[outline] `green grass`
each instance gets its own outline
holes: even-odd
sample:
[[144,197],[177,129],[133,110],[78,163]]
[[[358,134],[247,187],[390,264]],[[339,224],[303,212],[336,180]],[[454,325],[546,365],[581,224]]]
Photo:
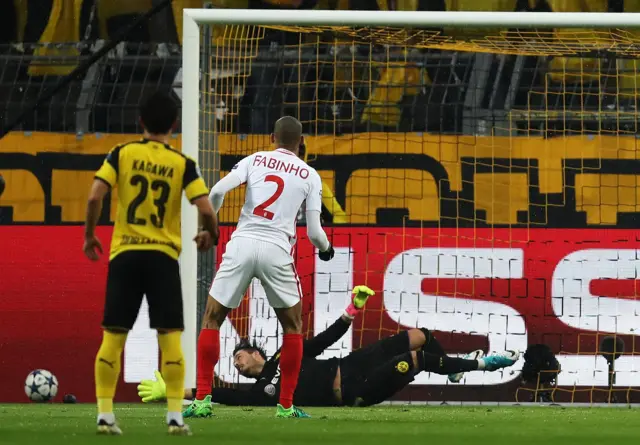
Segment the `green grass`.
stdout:
[[192,444],[222,445],[227,444],[294,444],[417,445],[500,445],[611,444],[620,445],[640,443],[640,412],[634,409],[535,407],[410,407],[390,406],[361,409],[338,408],[330,409],[313,408],[308,410],[313,419],[274,419],[274,408],[216,408],[216,418],[189,421],[194,433],[193,437],[167,437],[164,422],[164,412],[162,406],[122,405],[116,407],[116,414],[125,435],[121,437],[95,437],[95,408],[91,405],[46,404],[42,405],[0,405],[0,445],[17,444],[77,445],[109,443],[145,445],[161,445],[178,441],[187,441]]

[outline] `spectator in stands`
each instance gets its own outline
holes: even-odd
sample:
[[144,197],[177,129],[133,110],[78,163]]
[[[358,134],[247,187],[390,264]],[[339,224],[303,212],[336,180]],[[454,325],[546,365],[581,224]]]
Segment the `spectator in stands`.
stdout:
[[[527,57],[522,70],[523,75],[520,81],[519,92],[516,97],[516,105],[525,105],[533,109],[566,111],[591,109],[595,110],[605,108],[615,102],[615,76],[601,76],[612,68],[604,58],[570,57],[554,56],[549,58]],[[540,12],[576,12],[605,13],[609,11],[609,0],[528,0],[528,5],[522,5],[522,0],[518,6],[526,6],[521,10]],[[560,41],[566,46],[571,47],[572,43],[577,44],[601,39],[601,31],[575,28],[569,29],[558,28],[553,30],[542,30],[538,32],[551,34],[546,42]],[[550,136],[566,130],[586,131],[591,126],[595,131],[599,124],[560,116],[555,120],[547,120],[545,126]],[[606,102],[607,96],[600,93],[605,89],[611,89],[610,103]],[[540,43],[544,45],[553,45],[553,43]]]
[[[588,82],[599,81],[600,77],[600,63],[599,59],[592,58],[572,57],[555,57],[550,60],[548,70],[548,75],[552,81],[566,84],[569,83],[579,83],[583,84]],[[582,0],[536,0],[536,9],[541,10],[546,9],[553,12],[580,12],[603,13],[608,11],[608,0],[590,0],[586,2]],[[575,39],[577,35],[581,41],[596,40],[598,37],[598,32],[591,29],[555,29],[556,38],[560,38],[565,34],[568,40]]]

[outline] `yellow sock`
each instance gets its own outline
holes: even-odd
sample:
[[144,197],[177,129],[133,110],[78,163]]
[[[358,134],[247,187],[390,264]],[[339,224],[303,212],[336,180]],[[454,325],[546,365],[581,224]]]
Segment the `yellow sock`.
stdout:
[[96,394],[98,405],[98,411],[100,414],[113,412],[113,401],[120,372],[121,366],[121,355],[125,345],[127,333],[119,333],[104,331],[102,343],[95,360],[95,372]]
[[159,345],[162,353],[161,372],[166,384],[167,407],[169,412],[181,412],[184,392],[185,364],[181,344],[181,332],[176,331],[158,335]]

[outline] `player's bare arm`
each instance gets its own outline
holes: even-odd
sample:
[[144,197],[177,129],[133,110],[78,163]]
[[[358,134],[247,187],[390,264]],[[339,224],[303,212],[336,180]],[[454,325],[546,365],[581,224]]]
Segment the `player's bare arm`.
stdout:
[[306,211],[307,235],[310,241],[319,251],[319,258],[324,261],[328,261],[332,259],[335,252],[322,227],[321,220],[322,198],[322,182],[320,177],[315,170],[310,182],[311,188],[306,200]]
[[[206,197],[199,198],[198,201],[193,203],[198,206],[200,214],[200,220],[205,231],[210,232],[208,226],[214,225],[216,234],[214,237],[216,245],[219,234],[217,214],[223,203],[225,194],[234,188],[240,185],[241,181],[235,174],[230,174],[226,176],[213,187],[207,199]],[[200,232],[196,238],[196,242],[199,243],[198,238],[206,235]]]
[[218,220],[211,204],[205,195],[193,200],[193,204],[198,208],[200,225],[203,228],[198,233],[194,239],[200,251],[207,251],[215,245],[217,244],[219,237],[219,229]]
[[332,259],[335,253],[333,247],[329,241],[321,225],[320,212],[315,210],[307,210],[306,214],[307,230],[307,235],[310,241],[319,251],[319,258],[324,261],[328,261]]
[[109,191],[109,185],[99,179],[95,179],[92,184],[89,194],[85,223],[85,229],[83,251],[89,260],[96,261],[100,258],[98,254],[103,254],[103,249],[100,241],[95,234],[95,229],[102,211],[103,200]]

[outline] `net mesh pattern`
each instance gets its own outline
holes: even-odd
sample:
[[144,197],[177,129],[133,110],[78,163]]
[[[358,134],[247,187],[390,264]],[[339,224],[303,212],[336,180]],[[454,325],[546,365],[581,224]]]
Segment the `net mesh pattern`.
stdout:
[[[337,357],[409,327],[433,328],[449,353],[463,353],[478,347],[488,350],[526,348],[527,344],[549,343],[564,369],[550,382],[544,375],[558,370],[542,370],[537,380],[516,384],[518,372],[466,378],[467,385],[511,384],[508,400],[605,401],[632,401],[637,364],[632,332],[622,326],[637,316],[623,313],[619,298],[636,301],[636,287],[614,292],[607,301],[585,289],[582,294],[567,290],[587,279],[581,261],[618,265],[620,277],[625,267],[637,268],[638,261],[594,256],[573,260],[571,254],[592,243],[602,248],[615,248],[617,240],[598,238],[596,227],[623,229],[633,222],[639,209],[637,129],[637,32],[624,30],[515,30],[490,32],[383,28],[250,26],[221,28],[203,36],[203,115],[201,161],[206,175],[222,178],[241,157],[270,148],[269,134],[276,119],[289,113],[302,121],[307,142],[306,159],[323,178],[325,227],[338,250],[334,267],[317,262],[307,241],[300,240],[296,259],[303,286],[306,335],[317,334],[338,316],[353,284],[368,283],[378,292],[347,338],[324,354]],[[280,346],[280,328],[258,281],[253,283],[225,330],[218,375],[226,382],[247,382],[235,373],[230,352],[238,338],[252,338],[272,353]],[[609,334],[624,337],[628,350],[619,361],[618,382],[609,388],[609,371],[599,342]],[[227,196],[219,218],[231,233],[245,198],[242,187]],[[416,383],[438,385],[437,398],[464,400],[465,395],[440,376],[429,375]],[[544,243],[554,246],[562,242],[571,246],[564,257],[545,254]],[[622,229],[619,246],[637,253],[635,242]],[[577,261],[564,278],[556,278],[567,260]],[[214,268],[213,256],[202,267]],[[304,237],[304,220],[300,220],[299,233]],[[575,231],[565,242],[565,231]]]

